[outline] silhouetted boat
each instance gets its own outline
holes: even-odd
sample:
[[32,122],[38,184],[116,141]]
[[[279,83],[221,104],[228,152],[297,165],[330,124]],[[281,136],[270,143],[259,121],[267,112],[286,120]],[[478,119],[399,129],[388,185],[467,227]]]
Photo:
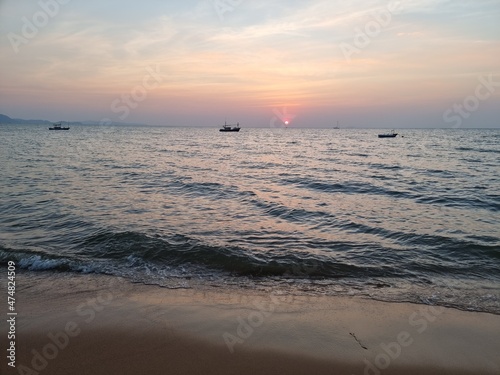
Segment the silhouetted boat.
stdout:
[[228,124],[225,121],[225,123],[221,129],[218,131],[223,132],[239,132],[240,130],[240,128],[239,123],[238,123],[234,125]]
[[65,127],[62,126],[62,122],[57,122],[59,123],[53,123],[53,127],[50,127],[49,130],[69,130],[70,128],[69,126]]
[[398,134],[399,133],[395,133],[395,132],[393,129],[391,133],[382,134],[378,134],[378,138],[395,138]]

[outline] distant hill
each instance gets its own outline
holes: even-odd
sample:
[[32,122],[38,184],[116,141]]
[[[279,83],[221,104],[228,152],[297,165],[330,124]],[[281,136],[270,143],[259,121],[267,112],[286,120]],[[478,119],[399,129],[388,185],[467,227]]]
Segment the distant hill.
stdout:
[[37,119],[35,120],[13,119],[6,115],[0,114],[0,124],[41,124],[45,125],[50,124],[52,123],[49,121]]
[[13,120],[8,116],[1,114],[0,115],[0,123],[13,123]]
[[[28,120],[11,118],[8,116],[0,113],[0,124],[22,124],[45,125],[51,125],[53,122],[45,120],[37,119]],[[93,121],[89,120],[89,121],[74,122],[68,121],[64,121],[64,124],[73,125],[101,125],[101,121]],[[145,125],[147,124],[125,123],[112,122],[112,123],[108,125]]]

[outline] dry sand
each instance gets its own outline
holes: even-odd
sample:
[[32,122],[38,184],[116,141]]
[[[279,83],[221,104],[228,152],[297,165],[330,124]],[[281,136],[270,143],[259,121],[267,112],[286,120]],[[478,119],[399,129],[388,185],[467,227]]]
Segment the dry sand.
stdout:
[[[1,374],[227,374],[455,374],[500,374],[500,316],[412,304],[390,303],[343,297],[316,297],[283,295],[278,291],[260,292],[229,289],[169,289],[130,283],[125,280],[103,276],[24,272],[18,275],[16,282],[16,368],[9,367],[2,359]],[[2,319],[1,332],[2,352],[6,354],[8,347],[6,319]],[[6,290],[6,283],[2,279],[2,289]]]

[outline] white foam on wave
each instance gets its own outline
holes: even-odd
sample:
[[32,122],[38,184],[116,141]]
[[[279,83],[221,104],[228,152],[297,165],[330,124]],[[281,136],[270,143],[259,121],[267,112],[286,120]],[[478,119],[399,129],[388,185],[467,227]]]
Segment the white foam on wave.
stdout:
[[42,259],[42,257],[38,255],[34,255],[27,258],[21,259],[18,263],[20,267],[26,269],[34,271],[38,271],[55,269],[68,262],[60,259]]

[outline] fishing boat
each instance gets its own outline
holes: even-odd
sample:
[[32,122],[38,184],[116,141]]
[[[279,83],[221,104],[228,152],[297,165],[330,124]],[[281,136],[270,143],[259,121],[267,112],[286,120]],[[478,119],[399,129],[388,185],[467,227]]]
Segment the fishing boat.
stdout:
[[378,133],[378,138],[394,138],[399,134],[394,132],[396,131],[392,130],[391,133],[379,134]]
[[58,123],[53,123],[53,126],[48,129],[51,130],[69,130],[70,128],[69,126],[65,127],[62,126],[62,122],[56,122]]
[[239,122],[236,124],[230,125],[232,124],[227,124],[227,122],[225,122],[225,123],[221,129],[218,130],[221,132],[239,132],[240,130]]

